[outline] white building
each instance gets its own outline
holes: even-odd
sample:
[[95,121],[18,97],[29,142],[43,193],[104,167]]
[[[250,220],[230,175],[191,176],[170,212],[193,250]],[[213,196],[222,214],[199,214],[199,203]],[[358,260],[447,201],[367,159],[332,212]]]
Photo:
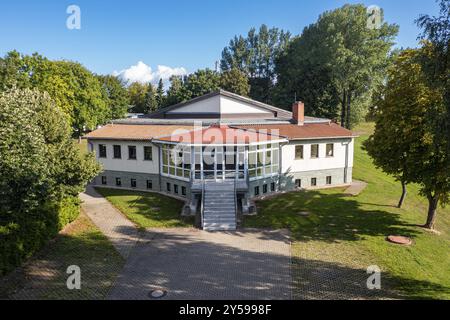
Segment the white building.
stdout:
[[192,213],[199,212],[204,229],[234,229],[236,225],[236,211],[252,212],[251,199],[268,194],[300,188],[316,188],[351,184],[352,175],[354,136],[352,132],[328,120],[304,116],[304,105],[300,101],[294,104],[290,112],[221,90],[161,110],[142,118],[118,120],[86,135],[90,150],[94,151],[104,170],[93,182],[97,186],[113,187],[162,192],[168,195],[185,199]]

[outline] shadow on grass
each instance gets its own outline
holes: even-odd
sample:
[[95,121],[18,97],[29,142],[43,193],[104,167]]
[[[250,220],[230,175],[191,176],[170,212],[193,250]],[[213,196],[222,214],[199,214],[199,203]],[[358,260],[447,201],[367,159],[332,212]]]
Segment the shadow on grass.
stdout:
[[[411,226],[401,221],[399,214],[389,210],[373,210],[362,208],[363,204],[352,198],[346,196],[339,192],[331,193],[331,188],[328,192],[312,191],[292,192],[269,199],[257,202],[258,214],[253,217],[245,217],[244,226],[249,227],[284,228],[290,229],[295,240],[304,241],[313,240],[331,242],[342,240],[360,240],[367,236],[385,236],[393,234],[399,234],[413,238],[418,233]],[[305,216],[300,213],[306,212],[310,214]]]
[[[358,269],[333,263],[316,260],[311,260],[299,258],[293,258],[292,263],[292,272],[294,280],[294,290],[293,295],[295,299],[331,299],[335,300],[346,299],[432,299],[436,297],[444,297],[449,294],[449,288],[438,284],[425,281],[403,278],[394,276],[386,272],[381,272],[381,289],[368,289],[366,284],[369,276],[364,269]],[[397,290],[392,290],[392,288],[397,288]],[[404,294],[408,291],[408,295]]]
[[[114,282],[116,277],[120,272],[124,264],[124,260],[104,236],[99,231],[89,230],[76,235],[61,234],[27,262],[0,280],[1,299],[69,299],[105,299]],[[69,265],[78,265],[81,270],[81,290],[68,290],[66,283],[68,275],[66,271]]]
[[154,227],[151,222],[156,222],[156,227],[160,226],[167,227],[188,227],[194,225],[194,217],[182,217],[181,212],[184,204],[181,200],[176,199],[156,193],[104,188],[96,188],[96,191],[105,197],[131,220],[137,224],[141,229],[149,227]]

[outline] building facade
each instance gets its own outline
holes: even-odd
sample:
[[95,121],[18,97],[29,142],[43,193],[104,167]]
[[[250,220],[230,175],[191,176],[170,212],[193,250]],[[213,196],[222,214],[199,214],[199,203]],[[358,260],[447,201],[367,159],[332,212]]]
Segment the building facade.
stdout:
[[[203,212],[208,212],[208,203],[217,221],[211,222],[211,229],[234,229],[236,224],[221,223],[220,209],[214,210],[221,202],[204,203],[209,190],[229,191],[230,199],[234,197],[234,216],[237,210],[247,213],[252,211],[251,200],[261,196],[296,189],[348,185],[352,180],[354,134],[327,119],[312,118],[304,116],[304,105],[300,101],[294,104],[290,112],[221,90],[161,110],[141,118],[118,120],[87,134],[89,150],[94,152],[98,160],[103,166],[103,172],[92,181],[95,186],[100,186],[161,192],[185,200],[191,213],[200,212],[205,227]],[[222,222],[232,220],[231,213]],[[211,194],[211,199],[219,198]]]

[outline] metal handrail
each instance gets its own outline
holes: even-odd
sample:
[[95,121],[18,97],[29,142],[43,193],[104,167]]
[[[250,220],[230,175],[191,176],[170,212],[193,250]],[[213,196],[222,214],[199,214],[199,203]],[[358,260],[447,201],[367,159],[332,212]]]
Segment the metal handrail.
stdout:
[[237,199],[237,188],[238,174],[237,174],[234,181],[234,190],[235,206],[235,221],[237,227],[237,216],[238,212]]
[[201,226],[203,229],[204,217],[204,200],[205,186],[205,182],[203,179],[202,183],[201,196],[201,210],[200,215],[201,213]]

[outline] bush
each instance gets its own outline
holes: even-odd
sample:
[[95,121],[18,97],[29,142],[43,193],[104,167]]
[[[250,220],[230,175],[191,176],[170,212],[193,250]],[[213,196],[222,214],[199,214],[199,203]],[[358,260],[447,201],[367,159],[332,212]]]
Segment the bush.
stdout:
[[12,221],[0,226],[0,275],[7,273],[23,262],[23,261],[31,256],[51,239],[54,238],[63,227],[77,218],[80,211],[79,200],[75,197],[63,199],[60,203],[52,204],[47,204],[40,208],[26,215],[17,215],[17,221]]

